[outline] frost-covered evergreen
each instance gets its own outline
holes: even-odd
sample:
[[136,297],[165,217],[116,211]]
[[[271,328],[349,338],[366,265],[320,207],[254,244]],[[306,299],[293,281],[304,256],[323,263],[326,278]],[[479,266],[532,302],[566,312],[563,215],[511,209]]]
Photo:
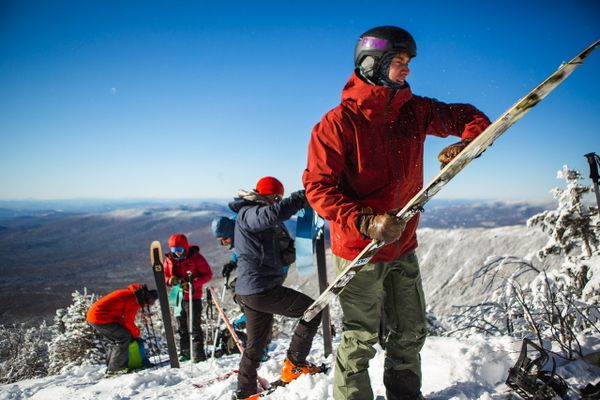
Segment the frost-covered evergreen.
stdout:
[[594,191],[591,186],[580,185],[581,172],[569,169],[566,165],[557,172],[557,179],[565,179],[567,189],[555,188],[552,191],[554,198],[558,200],[558,206],[556,210],[543,212],[529,219],[527,223],[527,227],[538,227],[548,234],[550,239],[545,247],[539,251],[538,256],[542,259],[551,254],[561,254],[570,255],[574,252],[580,252],[582,256],[590,258],[593,253],[597,253],[600,245],[600,222],[597,209],[584,205],[583,196]]
[[23,325],[4,326],[0,324],[0,383],[12,383],[20,380],[46,376],[47,372],[48,359],[47,344],[51,333],[44,322],[37,328],[33,327],[27,328]]
[[475,274],[474,279],[485,279],[490,295],[487,301],[479,304],[459,307],[460,311],[450,319],[451,334],[468,334],[476,332],[498,335],[510,335],[518,337],[533,337],[541,343],[548,340],[556,344],[566,358],[581,356],[580,335],[600,336],[600,220],[597,209],[585,205],[582,197],[592,189],[580,184],[581,174],[564,166],[557,176],[566,180],[566,189],[555,188],[552,192],[558,203],[557,209],[537,214],[529,220],[527,226],[531,228],[540,228],[550,236],[547,244],[535,254],[542,263],[550,255],[558,255],[564,258],[559,269],[549,271],[547,267],[535,268],[530,259],[509,256],[490,257],[482,268]]
[[52,328],[53,337],[48,346],[50,360],[48,370],[49,374],[56,374],[77,365],[103,363],[106,357],[106,352],[101,341],[101,337],[86,321],[87,311],[98,298],[95,294],[90,294],[84,289],[83,293],[76,291],[72,293],[73,303],[65,309],[57,309]]

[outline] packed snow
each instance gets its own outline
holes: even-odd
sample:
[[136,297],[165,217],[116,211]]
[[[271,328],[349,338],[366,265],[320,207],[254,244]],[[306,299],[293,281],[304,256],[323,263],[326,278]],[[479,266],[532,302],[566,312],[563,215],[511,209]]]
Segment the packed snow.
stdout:
[[[183,400],[191,399],[216,400],[229,399],[236,387],[236,374],[224,380],[210,383],[210,380],[238,368],[239,355],[230,355],[196,364],[183,362],[180,369],[171,369],[169,365],[111,378],[104,378],[105,367],[100,365],[79,367],[67,373],[39,379],[21,381],[14,384],[0,386],[0,400],[30,399],[34,400],[73,399],[81,400],[90,399],[132,400],[163,399]],[[464,340],[445,337],[429,337],[422,352],[423,368],[423,392],[428,400],[454,399],[458,400],[477,399],[505,399],[509,388],[504,384],[508,370],[515,362],[520,350],[521,342],[509,337],[486,337],[476,335]],[[320,400],[332,398],[333,373],[332,367],[327,373],[301,377],[284,388],[278,389],[266,398],[285,400]],[[579,388],[600,379],[600,369],[581,360],[561,367],[557,371],[577,377],[568,381],[572,387]],[[271,345],[271,359],[261,364],[258,374],[269,381],[277,380],[289,341],[285,339],[277,339]],[[369,371],[375,395],[386,395],[382,380],[383,374],[384,352],[380,347],[371,363]],[[320,363],[333,364],[333,356],[323,359],[323,343],[321,337],[316,336],[309,360]],[[197,389],[193,384],[207,385]],[[600,343],[595,343],[596,349],[600,351]]]
[[[113,378],[104,378],[105,365],[81,366],[61,374],[38,379],[25,380],[0,386],[0,400],[107,399],[113,400],[178,399],[229,400],[236,387],[236,374],[221,381],[210,381],[238,368],[239,355],[230,355],[197,364],[183,362],[180,369],[172,369],[167,365]],[[525,257],[544,242],[541,237],[527,227],[506,227],[493,229],[419,230],[421,245],[419,250],[426,294],[430,306],[438,305],[438,317],[451,313],[451,305],[472,303],[481,293],[480,287],[470,284],[469,278],[475,268],[485,262],[487,254],[514,254]],[[509,369],[517,360],[522,342],[514,337],[473,335],[467,338],[429,336],[422,351],[423,381],[423,392],[428,400],[454,399],[459,400],[482,399],[505,399],[510,392],[505,383]],[[309,361],[326,364],[331,367],[327,373],[302,377],[283,388],[278,389],[266,398],[286,400],[319,400],[332,399],[334,355],[324,357],[323,340],[320,334],[315,337]],[[558,360],[557,373],[568,380],[572,400],[578,398],[578,391],[588,383],[597,383],[600,379],[600,368],[582,360],[567,362]],[[285,327],[271,344],[271,359],[261,364],[258,374],[268,381],[276,381],[287,350],[293,320],[285,319]],[[374,394],[384,396],[383,373],[384,351],[377,346],[377,354],[371,362],[369,370]],[[293,268],[287,281],[309,293],[315,290],[314,276],[302,276]],[[587,353],[600,352],[600,338],[594,341],[589,338],[582,339]],[[339,333],[341,314],[339,306],[336,301],[332,306],[332,319]],[[474,246],[479,248],[478,255],[468,253]],[[334,337],[334,352],[339,342],[339,335]],[[484,251],[486,242],[490,245],[490,251]],[[206,385],[198,389],[193,384]]]

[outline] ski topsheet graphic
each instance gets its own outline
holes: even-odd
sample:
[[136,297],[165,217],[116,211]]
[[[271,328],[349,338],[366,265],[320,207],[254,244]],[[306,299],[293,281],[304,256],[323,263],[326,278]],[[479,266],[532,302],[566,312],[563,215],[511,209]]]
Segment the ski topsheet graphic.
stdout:
[[153,241],[150,248],[150,257],[159,299],[161,314],[166,337],[170,363],[172,368],[179,368],[179,361],[177,357],[177,351],[171,319],[171,315],[169,305],[167,291],[164,274],[164,269],[162,259],[162,253],[161,246],[159,241]]
[[[464,150],[449,163],[433,178],[431,182],[412,198],[396,215],[406,221],[410,219],[455,176],[462,170],[475,158],[479,156],[500,136],[535,106],[569,76],[600,44],[600,39],[584,50],[570,61],[564,64],[544,81],[519,100],[470,143]],[[308,322],[313,318],[333,299],[341,292],[348,283],[377,252],[385,244],[374,240],[346,267],[342,270],[335,280],[315,301],[305,312],[302,318]]]

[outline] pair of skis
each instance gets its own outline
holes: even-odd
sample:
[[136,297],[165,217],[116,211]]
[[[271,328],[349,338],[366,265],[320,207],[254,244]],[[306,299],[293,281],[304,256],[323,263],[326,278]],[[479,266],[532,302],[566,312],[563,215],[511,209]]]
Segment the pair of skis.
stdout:
[[[412,198],[395,216],[407,222],[415,215],[422,210],[424,205],[439,192],[442,188],[474,159],[480,156],[499,137],[550,93],[584,62],[587,57],[600,45],[600,39],[584,50],[570,61],[564,64],[544,81],[519,100],[470,143],[464,150],[449,163],[433,178],[431,182]],[[310,321],[340,293],[351,280],[372,258],[385,243],[372,240],[356,257],[352,262],[341,271],[337,277],[306,311],[302,318],[306,321]]]

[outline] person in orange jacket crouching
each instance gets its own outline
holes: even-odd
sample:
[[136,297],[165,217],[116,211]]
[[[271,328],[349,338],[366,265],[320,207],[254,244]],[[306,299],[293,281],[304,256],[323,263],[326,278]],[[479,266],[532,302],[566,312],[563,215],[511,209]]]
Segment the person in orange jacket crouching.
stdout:
[[87,322],[101,334],[107,338],[112,344],[107,357],[107,376],[129,372],[128,365],[128,353],[129,345],[132,341],[141,339],[141,333],[135,322],[136,313],[143,307],[153,305],[158,296],[157,290],[149,290],[141,284],[131,284],[127,288],[114,291],[96,301],[89,309],[87,315]]

